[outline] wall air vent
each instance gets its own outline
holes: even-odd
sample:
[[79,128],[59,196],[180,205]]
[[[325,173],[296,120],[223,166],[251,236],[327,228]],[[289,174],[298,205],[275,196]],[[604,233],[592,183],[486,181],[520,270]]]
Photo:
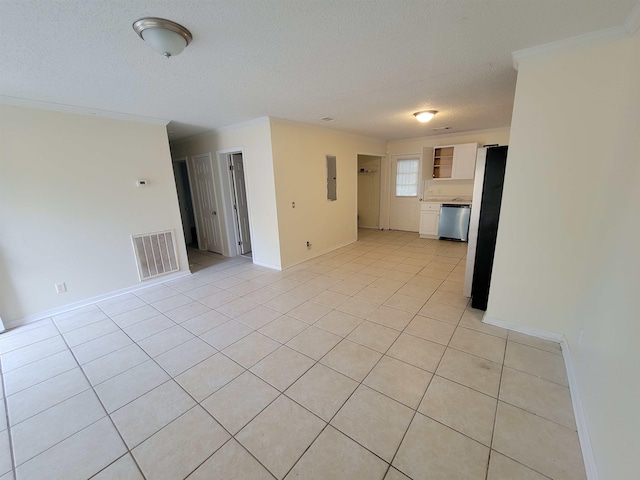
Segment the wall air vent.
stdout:
[[136,235],[132,235],[132,241],[136,258],[140,280],[144,281],[170,273],[178,271],[177,253],[172,230],[167,231]]
[[437,131],[448,130],[452,128],[449,126],[443,126],[445,127],[441,127],[433,128],[432,131]]
[[319,119],[326,122],[330,122],[334,121],[334,118],[330,117],[323,117]]

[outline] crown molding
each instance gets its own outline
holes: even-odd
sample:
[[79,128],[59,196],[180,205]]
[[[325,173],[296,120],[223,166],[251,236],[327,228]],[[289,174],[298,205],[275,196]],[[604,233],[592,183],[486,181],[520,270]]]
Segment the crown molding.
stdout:
[[519,64],[522,60],[547,54],[556,52],[565,51],[570,49],[628,37],[629,33],[625,27],[617,26],[557,41],[548,43],[533,47],[512,52],[513,67],[518,70]]
[[152,117],[142,116],[110,111],[50,102],[40,101],[15,97],[0,95],[0,105],[37,109],[64,113],[93,116],[103,118],[141,123],[167,126],[169,120]]
[[398,144],[416,141],[427,141],[429,142],[433,140],[444,139],[455,137],[462,137],[476,135],[480,135],[495,132],[506,131],[510,131],[511,128],[509,124],[508,126],[498,127],[494,127],[483,129],[456,131],[434,135],[425,135],[417,137],[409,137],[401,139],[388,141],[388,145]]
[[212,129],[213,133],[230,131],[251,126],[267,123],[269,123],[270,117],[266,116],[261,116],[263,117],[258,117],[250,120],[238,123],[217,128]]
[[632,36],[639,30],[640,26],[640,0],[638,0],[624,23],[624,27],[630,36]]
[[521,60],[541,55],[598,43],[613,40],[634,36],[640,27],[640,0],[638,0],[627,17],[622,25],[585,34],[516,51],[512,52],[512,59],[514,67],[517,71]]
[[322,130],[328,132],[328,133],[339,134],[356,138],[368,141],[373,141],[386,144],[387,140],[379,138],[368,136],[361,133],[345,130],[335,127],[331,127],[324,125],[320,125],[296,120],[292,120],[276,117],[269,117],[270,123],[273,124],[287,125],[302,128],[317,130]]

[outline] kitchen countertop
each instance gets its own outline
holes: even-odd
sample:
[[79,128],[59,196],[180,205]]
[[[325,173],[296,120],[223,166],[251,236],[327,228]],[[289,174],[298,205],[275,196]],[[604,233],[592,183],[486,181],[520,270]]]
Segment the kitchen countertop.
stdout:
[[472,204],[472,197],[466,197],[462,196],[458,197],[444,196],[430,196],[432,197],[427,197],[421,202],[426,203],[439,203],[462,204]]

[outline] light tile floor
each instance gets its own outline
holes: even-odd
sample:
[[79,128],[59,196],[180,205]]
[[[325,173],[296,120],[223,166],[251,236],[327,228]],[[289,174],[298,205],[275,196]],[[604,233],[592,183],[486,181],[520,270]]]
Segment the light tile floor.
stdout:
[[358,242],[281,272],[256,267],[247,258],[225,259],[212,254],[190,251],[193,275],[92,305],[10,331],[0,336],[3,400],[0,415],[0,480],[19,479],[270,479],[274,478],[345,479],[585,479],[584,470],[564,365],[559,345],[480,323],[481,312],[470,309],[462,291],[466,244],[419,239],[415,233],[362,231]]

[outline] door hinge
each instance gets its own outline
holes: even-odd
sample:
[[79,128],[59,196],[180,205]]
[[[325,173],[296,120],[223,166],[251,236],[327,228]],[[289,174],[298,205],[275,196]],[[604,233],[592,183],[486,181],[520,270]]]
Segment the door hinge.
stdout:
[[237,205],[234,205],[234,208],[237,212]]
[[239,246],[243,244],[242,243],[241,241],[238,241],[238,244]]
[[229,165],[229,170],[233,170],[233,165]]

